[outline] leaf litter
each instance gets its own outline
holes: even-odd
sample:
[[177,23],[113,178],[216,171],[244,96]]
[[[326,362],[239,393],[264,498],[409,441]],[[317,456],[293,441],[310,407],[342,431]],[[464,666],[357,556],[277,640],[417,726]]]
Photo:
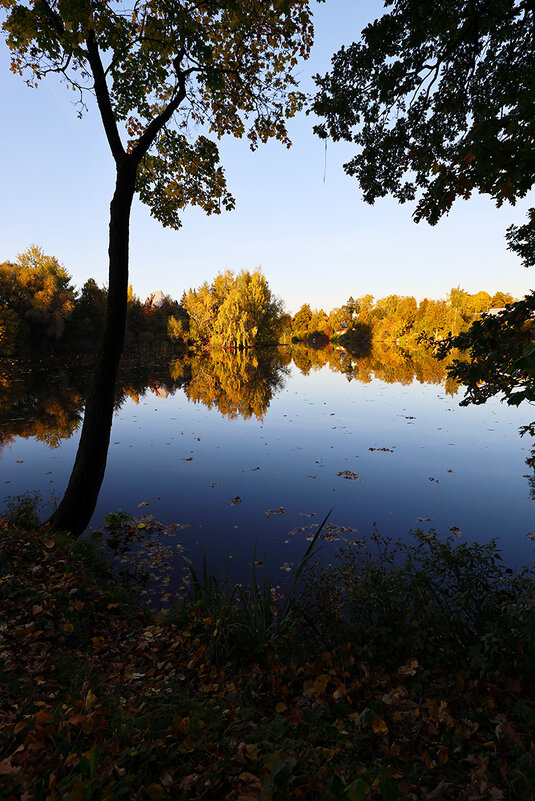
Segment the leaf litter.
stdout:
[[[3,571],[0,578],[0,601],[10,625],[0,624],[0,741],[0,783],[6,780],[6,796],[26,801],[93,798],[172,799],[179,797],[212,801],[340,799],[374,801],[447,799],[498,801],[515,796],[532,799],[528,784],[533,757],[532,730],[534,703],[524,698],[531,681],[525,675],[490,685],[484,675],[469,678],[432,670],[416,655],[393,668],[367,664],[361,650],[350,642],[286,662],[276,652],[247,664],[246,670],[228,660],[218,663],[210,652],[221,622],[191,607],[179,621],[167,623],[145,611],[129,612],[127,605],[89,581],[84,564],[75,567],[60,542],[28,535],[15,542],[3,541],[1,556],[10,548],[14,555],[16,583]],[[103,538],[123,557],[129,548],[132,568],[148,557],[144,550],[158,538],[174,537],[187,523],[163,528],[151,515],[109,526]],[[80,673],[63,688],[57,668],[62,658],[71,656]],[[319,536],[361,544],[347,535],[356,529],[331,525]],[[152,570],[166,570],[167,551],[158,548],[145,564]],[[319,526],[313,524],[291,530],[290,535],[304,530],[310,540]],[[290,573],[295,563],[285,561],[280,569]],[[29,702],[18,703],[25,689]]]
[[[368,664],[359,647],[349,640],[308,652],[295,647],[290,660],[279,649],[245,661],[213,657],[222,622],[192,603],[177,617],[167,620],[131,606],[126,597],[114,594],[118,584],[99,581],[68,543],[36,533],[2,530],[0,720],[0,779],[4,798],[29,801],[94,798],[128,798],[138,801],[183,798],[211,801],[321,801],[328,798],[369,801],[419,800],[502,801],[515,798],[533,800],[533,696],[530,676],[464,674],[429,668],[418,654],[392,665]],[[157,523],[150,517],[129,523],[112,519],[108,531],[119,539],[119,528],[136,541]]]

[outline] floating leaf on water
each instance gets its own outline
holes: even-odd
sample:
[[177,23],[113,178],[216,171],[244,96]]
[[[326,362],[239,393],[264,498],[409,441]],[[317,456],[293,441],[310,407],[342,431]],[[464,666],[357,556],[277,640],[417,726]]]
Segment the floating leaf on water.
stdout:
[[417,520],[417,522],[431,522],[431,518],[425,517],[427,518],[422,517],[418,517]]
[[268,509],[265,513],[266,517],[270,517],[273,515],[280,515],[285,513],[285,509],[281,506],[278,510]]
[[236,505],[241,503],[243,501],[242,500],[240,496],[236,496],[233,498],[228,502],[228,505]]
[[361,480],[357,474],[349,470],[345,470],[337,473],[337,476],[342,476],[346,479],[349,480]]

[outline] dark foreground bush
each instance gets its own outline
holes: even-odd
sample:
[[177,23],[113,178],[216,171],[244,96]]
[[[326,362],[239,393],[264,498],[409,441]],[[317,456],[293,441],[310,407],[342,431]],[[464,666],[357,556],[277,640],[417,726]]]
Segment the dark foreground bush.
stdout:
[[315,628],[322,641],[331,646],[349,638],[365,659],[385,664],[415,655],[429,666],[446,666],[453,671],[467,671],[489,676],[496,672],[511,671],[528,676],[535,676],[535,581],[533,569],[525,568],[517,574],[504,565],[495,541],[484,544],[466,544],[451,536],[441,540],[433,531],[426,533],[419,530],[411,533],[410,541],[393,543],[375,534],[366,545],[342,549],[334,565],[311,572],[300,604],[315,623]]

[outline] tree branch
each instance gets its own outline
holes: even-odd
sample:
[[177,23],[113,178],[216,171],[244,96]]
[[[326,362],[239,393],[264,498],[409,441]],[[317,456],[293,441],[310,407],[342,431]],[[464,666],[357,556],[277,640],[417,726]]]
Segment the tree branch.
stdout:
[[177,63],[178,56],[174,65],[176,70],[179,83],[178,92],[161,113],[151,121],[133,149],[130,156],[137,166],[143,157],[148,151],[154,140],[159,132],[170,119],[186,96],[186,88],[185,83],[187,75],[190,71],[184,72],[179,69]]
[[103,124],[113,157],[117,163],[123,159],[126,154],[120,138],[114,113],[112,107],[108,87],[106,82],[105,75],[94,31],[90,30],[86,39],[87,47],[87,55],[89,63],[94,79],[94,85],[97,101]]

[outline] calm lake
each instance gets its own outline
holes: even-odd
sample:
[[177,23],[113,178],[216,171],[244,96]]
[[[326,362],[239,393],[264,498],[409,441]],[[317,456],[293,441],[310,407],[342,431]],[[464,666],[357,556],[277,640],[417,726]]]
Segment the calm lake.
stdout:
[[[341,350],[277,349],[258,354],[195,356],[152,365],[150,355],[142,358],[122,375],[105,478],[91,526],[99,529],[108,513],[122,510],[135,518],[152,515],[157,522],[177,525],[159,538],[159,563],[177,564],[172,587],[184,570],[183,552],[198,564],[204,552],[213,572],[230,570],[234,580],[247,580],[253,555],[276,582],[291,572],[321,520],[332,509],[322,558],[329,559],[338,545],[369,535],[375,526],[382,535],[405,538],[411,528],[435,529],[442,537],[452,533],[469,542],[498,538],[504,560],[513,567],[533,563],[535,514],[533,471],[525,464],[532,442],[519,436],[518,427],[531,421],[530,407],[513,408],[494,400],[484,406],[460,407],[463,391],[445,380],[444,367],[427,356],[384,351],[359,360]],[[36,489],[49,504],[63,493],[74,461],[87,378],[84,369],[54,367],[52,375],[42,367],[3,371],[0,416],[0,486],[3,498]]]

